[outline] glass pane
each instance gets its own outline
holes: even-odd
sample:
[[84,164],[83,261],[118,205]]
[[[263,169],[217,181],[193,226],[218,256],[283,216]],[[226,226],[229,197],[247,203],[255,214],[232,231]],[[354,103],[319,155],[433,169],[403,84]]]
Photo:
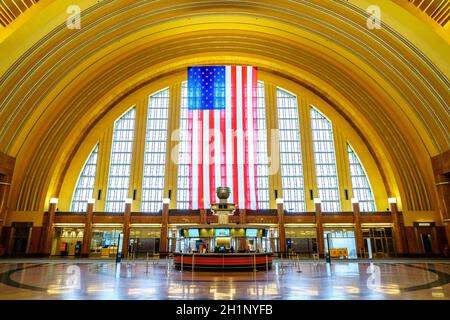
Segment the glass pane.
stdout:
[[93,197],[94,188],[95,184],[95,178],[97,165],[98,151],[98,143],[89,156],[80,174],[73,196],[71,206],[71,212],[86,212],[87,208],[87,201]]
[[134,129],[135,125],[136,109],[133,107],[114,123],[113,140],[111,150],[110,167],[109,172],[105,211],[108,212],[120,212],[124,211],[125,206],[124,202],[128,195],[132,157],[132,152],[134,137]]
[[299,119],[297,103],[297,97],[279,88],[277,90],[277,104],[279,132],[280,154],[280,161],[282,180],[283,196],[285,208],[288,212],[305,212],[304,184],[300,136]]
[[167,88],[149,97],[147,119],[146,138],[144,162],[143,182],[141,200],[141,212],[156,212],[162,209],[162,199],[163,199],[166,156],[167,132],[168,120],[169,98],[169,89]]
[[353,197],[359,200],[360,211],[367,212],[372,212],[376,211],[376,208],[372,190],[369,180],[363,167],[358,157],[349,144],[347,144],[351,180],[353,193]]
[[325,212],[336,212],[341,211],[339,188],[337,173],[333,134],[331,121],[324,117],[319,111],[314,108],[311,108],[311,116],[312,138],[314,153],[316,177],[318,193],[318,196],[321,200],[322,210]]

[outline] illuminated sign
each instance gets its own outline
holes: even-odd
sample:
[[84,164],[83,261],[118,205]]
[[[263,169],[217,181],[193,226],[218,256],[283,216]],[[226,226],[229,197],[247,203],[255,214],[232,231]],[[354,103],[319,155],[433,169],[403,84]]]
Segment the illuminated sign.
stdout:
[[435,222],[414,222],[414,226],[417,227],[433,227],[435,226]]
[[188,233],[189,237],[199,237],[199,229],[188,229]]
[[230,235],[230,230],[228,229],[215,229],[215,236],[218,237],[229,237]]
[[246,237],[257,237],[257,231],[259,230],[255,229],[246,229]]

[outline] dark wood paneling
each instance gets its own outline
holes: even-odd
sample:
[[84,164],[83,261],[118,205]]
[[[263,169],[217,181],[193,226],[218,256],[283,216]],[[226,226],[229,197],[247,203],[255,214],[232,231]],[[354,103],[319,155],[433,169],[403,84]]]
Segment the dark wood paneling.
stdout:
[[42,227],[33,227],[32,230],[29,241],[29,247],[28,254],[35,254],[39,253],[40,249],[41,240],[43,229]]
[[278,218],[275,216],[247,216],[247,222],[248,224],[255,223],[269,223],[274,224],[278,223]]
[[132,216],[131,219],[131,223],[162,223],[162,217],[160,216]]
[[[170,209],[169,212],[169,216],[200,216],[200,210],[186,210]],[[207,209],[207,215],[208,213],[209,209],[208,211]]]
[[15,158],[11,157],[4,153],[0,152],[0,174],[7,176],[8,178],[7,180],[2,182],[11,182],[11,179],[13,174],[15,162]]
[[353,215],[341,215],[335,214],[337,215],[322,215],[322,223],[353,223]]
[[437,242],[438,244],[439,253],[444,253],[444,250],[448,242],[447,239],[445,227],[436,227]]
[[123,223],[123,216],[94,216],[93,219],[93,223]]
[[6,226],[1,229],[0,241],[0,245],[3,246],[3,250],[4,254],[6,254],[9,246],[10,236],[11,238],[12,227],[8,227]]
[[406,238],[406,242],[405,242],[407,245],[408,253],[413,254],[417,254],[421,252],[417,246],[417,239],[415,233],[414,227],[404,227],[405,236]]
[[55,223],[85,223],[86,219],[86,217],[84,216],[79,216],[73,215],[71,216],[56,216],[55,219]]
[[372,215],[361,215],[360,222],[363,223],[392,223],[392,219],[391,216]]
[[176,223],[200,223],[200,216],[169,216],[169,224]]
[[285,216],[285,224],[296,223],[315,223],[315,216]]

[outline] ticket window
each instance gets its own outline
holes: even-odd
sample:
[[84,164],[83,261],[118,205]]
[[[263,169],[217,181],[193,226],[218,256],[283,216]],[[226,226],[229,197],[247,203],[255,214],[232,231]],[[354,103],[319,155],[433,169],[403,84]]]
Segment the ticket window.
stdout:
[[131,228],[130,231],[130,235],[128,251],[128,257],[135,258],[146,257],[148,253],[151,255],[159,253],[160,235],[160,228]]
[[370,258],[377,257],[384,257],[391,256],[395,255],[394,241],[391,227],[363,227],[362,230],[364,242],[364,247],[366,256]]
[[318,252],[317,241],[316,236],[317,238],[316,228],[304,227],[291,227],[286,229],[286,240],[287,248],[288,252],[302,256],[309,257]]
[[116,256],[119,246],[119,237],[122,233],[122,228],[94,228],[92,232],[92,237],[90,250],[91,252],[91,256],[106,258],[111,258]]
[[332,258],[347,259],[357,259],[356,242],[354,228],[334,228],[332,229],[324,229],[324,238],[325,250],[329,252]]
[[179,252],[181,249],[181,239],[179,235],[179,231],[175,228],[169,228],[168,233],[168,242],[169,252]]
[[84,233],[84,228],[70,227],[56,227],[55,230],[55,235],[52,244],[52,255],[61,256],[81,256],[81,249],[83,241]]

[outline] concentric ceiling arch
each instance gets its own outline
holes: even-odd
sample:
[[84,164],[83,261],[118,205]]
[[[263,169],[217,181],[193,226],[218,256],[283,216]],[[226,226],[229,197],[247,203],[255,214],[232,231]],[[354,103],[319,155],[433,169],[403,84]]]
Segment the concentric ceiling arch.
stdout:
[[369,30],[366,26],[367,15],[363,10],[342,2],[310,1],[306,2],[270,1],[163,1],[159,2],[137,1],[102,1],[85,9],[82,14],[82,29],[69,31],[63,23],[41,38],[0,77],[0,110],[0,150],[17,158],[12,194],[17,210],[42,210],[48,197],[56,193],[67,163],[81,141],[96,122],[122,99],[147,83],[178,72],[188,65],[203,63],[237,63],[257,65],[266,73],[280,76],[295,82],[314,92],[335,107],[360,133],[369,144],[380,162],[387,161],[398,184],[400,196],[405,209],[420,211],[433,209],[435,193],[430,158],[449,149],[449,82],[445,75],[413,45],[387,25],[379,30]]

